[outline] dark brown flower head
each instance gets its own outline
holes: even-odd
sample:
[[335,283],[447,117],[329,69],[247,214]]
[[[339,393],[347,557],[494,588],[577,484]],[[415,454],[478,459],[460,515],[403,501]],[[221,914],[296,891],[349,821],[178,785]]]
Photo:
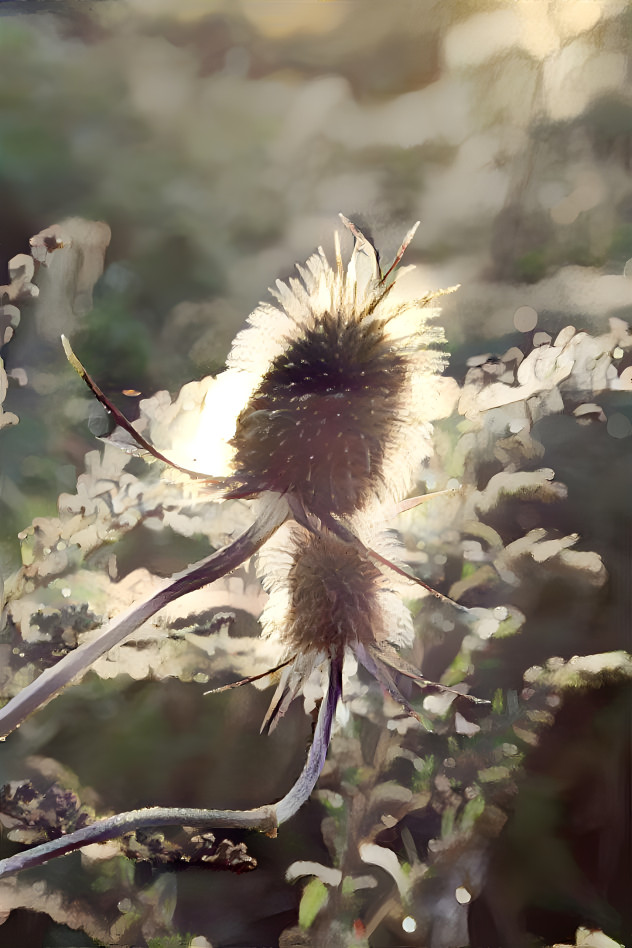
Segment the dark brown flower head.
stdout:
[[[270,597],[261,619],[265,633],[279,639],[292,660],[282,671],[280,683],[263,726],[274,726],[315,670],[332,662],[342,662],[346,653],[351,652],[380,682],[393,696],[405,703],[379,658],[389,660],[395,653],[390,644],[411,644],[413,632],[411,615],[394,586],[365,552],[347,544],[325,529],[318,534],[294,523],[286,523],[259,555],[259,570]],[[370,540],[391,557],[393,553],[388,535],[382,534]]]
[[383,618],[376,595],[385,582],[380,570],[366,555],[324,530],[319,534],[312,534],[295,525],[292,529],[294,557],[287,579],[289,606],[286,622],[282,635],[290,651],[309,651],[333,653],[358,642],[369,644],[385,636]]
[[383,322],[347,320],[339,313],[328,313],[320,319],[310,318],[298,338],[273,362],[239,419],[234,441],[236,474],[249,494],[267,490],[295,493],[305,508],[319,515],[325,512],[346,515],[363,506],[383,474],[384,453],[392,427],[401,421],[408,369],[407,361],[385,339]]
[[299,269],[302,280],[292,279],[288,286],[278,282],[274,294],[280,306],[262,305],[250,316],[249,325],[236,339],[229,360],[229,371],[251,375],[251,393],[238,418],[233,442],[233,485],[225,496],[244,497],[267,491],[293,495],[303,509],[327,522],[329,516],[345,517],[365,508],[370,501],[405,489],[408,472],[429,452],[420,381],[442,368],[442,356],[427,346],[441,338],[441,333],[426,326],[434,293],[420,299],[396,301],[390,295],[396,279],[382,278],[373,246],[343,218],[355,236],[355,249],[345,272],[337,243],[336,248],[337,268],[332,270],[322,250]]
[[276,285],[277,306],[262,304],[250,315],[247,327],[237,335],[227,361],[227,368],[207,390],[199,430],[183,463],[170,461],[138,432],[95,384],[65,341],[68,358],[114,419],[143,451],[207,483],[220,498],[250,498],[267,492],[287,497],[293,515],[303,524],[317,518],[329,527],[381,500],[403,497],[409,490],[413,473],[430,451],[430,422],[435,405],[436,379],[445,359],[432,345],[443,340],[442,330],[427,325],[438,311],[430,303],[450,290],[431,292],[420,298],[398,296],[393,291],[398,278],[414,267],[396,268],[417,227],[408,232],[389,270],[382,276],[374,246],[341,214],[341,218],[356,240],[348,266],[344,268],[337,233],[335,271],[320,248],[299,270],[300,278]]

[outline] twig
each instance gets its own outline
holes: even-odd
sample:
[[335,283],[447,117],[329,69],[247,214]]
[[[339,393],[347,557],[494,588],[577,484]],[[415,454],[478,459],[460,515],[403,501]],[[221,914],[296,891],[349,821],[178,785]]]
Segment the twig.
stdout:
[[277,823],[274,804],[244,811],[154,807],[125,812],[98,821],[66,835],[26,850],[0,861],[0,878],[40,865],[54,858],[64,855],[88,845],[106,841],[140,829],[174,825],[216,828],[258,829],[264,832],[274,833]]
[[162,826],[177,825],[204,827],[208,829],[226,828],[255,829],[275,836],[278,827],[292,817],[310,796],[324,765],[336,707],[342,692],[342,656],[331,660],[327,695],[321,703],[313,740],[305,765],[293,787],[278,803],[265,805],[251,810],[216,810],[154,807],[126,812],[102,819],[71,833],[19,853],[0,861],[0,879],[95,843],[103,842],[140,829]]
[[69,653],[54,666],[48,669],[0,709],[0,737],[6,736],[31,714],[59,692],[107,651],[126,637],[162,608],[185,594],[206,586],[237,567],[257,551],[287,517],[287,507],[282,500],[268,504],[254,523],[235,540],[213,554],[205,560],[184,572],[165,587],[107,624],[97,637]]

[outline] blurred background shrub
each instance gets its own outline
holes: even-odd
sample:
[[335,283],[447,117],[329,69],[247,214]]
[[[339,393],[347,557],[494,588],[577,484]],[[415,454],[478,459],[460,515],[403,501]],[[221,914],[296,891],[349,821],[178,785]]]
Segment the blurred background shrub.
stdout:
[[[456,414],[437,425],[437,457],[418,478],[430,490],[458,480],[466,486],[464,506],[444,504],[400,525],[419,573],[474,608],[507,613],[473,648],[472,631],[444,610],[419,606],[417,659],[428,676],[463,683],[495,702],[488,727],[441,706],[426,708],[431,733],[386,731],[414,767],[374,753],[394,712],[362,685],[322,787],[344,798],[346,829],[335,797],[311,802],[278,840],[246,839],[259,868],[239,877],[194,868],[175,874],[147,864],[70,857],[4,889],[0,943],[186,945],[355,944],[485,948],[573,942],[582,924],[630,944],[630,698],[624,657],[594,669],[559,710],[568,683],[546,678],[547,661],[629,648],[631,357],[625,325],[632,314],[632,96],[629,83],[630,4],[624,0],[450,0],[446,2],[171,2],[67,0],[63,5],[3,3],[0,9],[0,272],[44,228],[63,222],[77,252],[63,273],[53,252],[35,276],[39,297],[19,297],[20,322],[5,312],[6,411],[20,420],[0,430],[0,567],[37,626],[55,648],[59,596],[66,597],[77,635],[86,627],[80,604],[134,591],[117,583],[144,566],[151,577],[169,575],[217,545],[246,514],[234,504],[217,514],[178,507],[177,491],[126,457],[84,460],[100,413],[63,358],[58,334],[65,332],[106,393],[132,417],[141,398],[220,371],[233,336],[269,286],[322,243],[330,255],[338,210],[362,225],[389,260],[410,223],[423,221],[406,259],[416,264],[411,291],[463,284],[442,306],[453,379],[477,392],[503,378],[517,386],[520,361],[570,324],[600,341],[592,352],[571,352],[574,374],[524,398],[518,418],[502,408],[477,418]],[[2,746],[1,781],[31,779],[34,771],[99,796],[98,813],[141,805],[251,806],[283,794],[300,766],[309,729],[299,707],[270,739],[255,735],[268,698],[255,690],[202,698],[208,676],[256,671],[259,591],[247,571],[168,633],[158,625],[158,646],[129,647],[41,713]],[[84,488],[119,512],[122,472],[142,483],[144,503],[129,503],[77,560],[59,567],[57,587],[18,571],[48,555],[31,523],[56,539],[58,495],[74,495],[83,470]],[[412,795],[387,812],[382,837],[361,821],[352,804],[387,779]],[[6,697],[43,665],[10,621],[4,631]],[[543,477],[526,494],[489,490],[486,506],[475,505],[494,477],[551,468],[561,489],[552,495]],[[290,865],[310,860],[342,872],[338,887],[314,874],[306,886],[285,881]],[[362,858],[362,844],[388,848],[409,875],[407,883]],[[597,560],[571,560],[562,538],[580,534],[574,551]],[[538,529],[559,546],[537,557]],[[359,866],[374,882],[356,890],[350,881]],[[233,634],[212,641],[224,611]],[[78,231],[84,221],[103,221],[108,227]],[[166,634],[174,668],[163,665]],[[68,892],[81,908],[70,914]]]

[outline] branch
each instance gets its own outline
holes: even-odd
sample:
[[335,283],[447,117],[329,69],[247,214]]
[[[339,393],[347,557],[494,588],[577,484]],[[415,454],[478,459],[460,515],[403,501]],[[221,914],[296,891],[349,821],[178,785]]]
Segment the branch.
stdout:
[[205,560],[184,572],[165,587],[107,624],[97,637],[69,653],[54,666],[48,669],[0,709],[0,738],[6,736],[31,714],[57,694],[77,676],[95,662],[99,657],[134,631],[158,611],[185,594],[206,586],[237,567],[258,550],[287,517],[287,507],[283,501],[270,501],[255,522],[234,541],[217,551]]
[[121,813],[98,821],[69,834],[24,851],[0,861],[0,879],[95,843],[106,841],[137,830],[161,826],[178,825],[201,827],[208,829],[226,828],[255,829],[275,836],[278,827],[292,817],[310,796],[325,762],[335,710],[342,693],[342,657],[335,657],[330,661],[329,683],[326,697],[321,703],[313,740],[305,765],[293,787],[278,803],[265,805],[251,810],[215,810],[153,807]]
[[279,825],[295,814],[310,796],[324,765],[330,740],[334,714],[338,703],[342,695],[342,656],[334,656],[330,661],[328,688],[326,698],[322,701],[313,740],[304,769],[293,787],[275,806]]
[[211,810],[192,808],[176,808],[152,807],[125,812],[100,820],[81,829],[19,853],[0,861],[0,878],[40,865],[56,857],[62,856],[88,845],[106,841],[140,829],[178,825],[211,828],[226,828],[257,829],[274,835],[278,824],[274,804],[250,810]]

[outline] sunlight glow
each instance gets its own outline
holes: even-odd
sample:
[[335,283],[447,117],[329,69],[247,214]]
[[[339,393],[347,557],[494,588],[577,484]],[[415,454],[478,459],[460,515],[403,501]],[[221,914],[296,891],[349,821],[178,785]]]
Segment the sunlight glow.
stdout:
[[229,473],[233,450],[228,443],[234,434],[238,416],[246,401],[251,389],[252,381],[245,373],[235,372],[223,372],[214,379],[209,379],[209,385],[199,415],[191,418],[191,426],[182,426],[180,437],[174,438],[174,449],[179,463],[212,476],[222,476]]

